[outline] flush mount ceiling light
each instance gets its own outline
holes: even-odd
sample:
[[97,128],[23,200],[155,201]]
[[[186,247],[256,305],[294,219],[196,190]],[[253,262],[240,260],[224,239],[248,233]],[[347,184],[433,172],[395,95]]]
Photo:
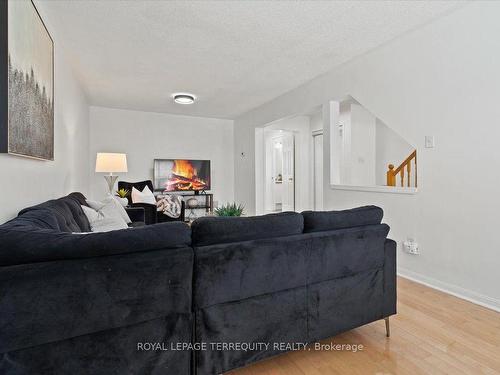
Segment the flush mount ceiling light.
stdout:
[[174,102],[180,104],[193,104],[195,100],[196,99],[194,95],[186,93],[179,93],[173,95]]

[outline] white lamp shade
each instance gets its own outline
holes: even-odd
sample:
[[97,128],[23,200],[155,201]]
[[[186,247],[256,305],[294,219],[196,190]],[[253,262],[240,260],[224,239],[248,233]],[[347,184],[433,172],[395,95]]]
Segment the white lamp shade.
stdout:
[[128,172],[126,154],[118,153],[97,153],[95,172],[103,172],[107,173],[120,172]]

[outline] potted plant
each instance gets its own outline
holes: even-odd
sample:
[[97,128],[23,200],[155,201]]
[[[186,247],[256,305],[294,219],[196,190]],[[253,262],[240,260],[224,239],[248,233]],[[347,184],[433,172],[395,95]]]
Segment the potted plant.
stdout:
[[244,210],[244,206],[240,204],[232,203],[228,203],[214,210],[214,212],[216,216],[233,216],[238,217],[243,215]]
[[123,189],[123,188],[116,191],[117,201],[124,207],[128,205],[128,201],[127,197],[129,194],[129,190]]

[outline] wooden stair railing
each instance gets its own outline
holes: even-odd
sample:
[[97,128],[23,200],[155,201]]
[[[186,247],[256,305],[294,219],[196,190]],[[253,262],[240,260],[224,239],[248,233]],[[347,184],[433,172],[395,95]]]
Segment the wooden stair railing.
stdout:
[[396,177],[399,173],[400,177],[401,187],[405,187],[405,169],[407,174],[406,177],[407,182],[406,185],[407,187],[411,187],[411,180],[412,162],[414,159],[415,167],[415,187],[417,187],[417,163],[416,150],[415,150],[394,170],[395,166],[392,164],[388,164],[387,179],[387,186],[396,186]]

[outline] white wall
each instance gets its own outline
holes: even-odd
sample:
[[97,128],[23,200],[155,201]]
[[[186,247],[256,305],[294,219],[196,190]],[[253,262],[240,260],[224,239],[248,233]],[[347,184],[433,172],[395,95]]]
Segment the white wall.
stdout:
[[74,75],[65,56],[64,48],[59,42],[59,34],[52,26],[51,21],[45,13],[43,3],[37,2],[37,7],[54,41],[55,60],[54,65],[55,76],[54,121],[55,152],[53,161],[42,161],[3,154],[0,154],[0,184],[2,188],[0,196],[0,223],[15,217],[20,209],[51,199],[60,197],[74,191],[87,192],[89,179],[88,149],[89,145],[88,106],[86,96]]
[[[95,164],[96,152],[122,152],[127,154],[128,168],[128,173],[120,175],[120,179],[127,181],[139,181],[147,179],[153,179],[153,162],[155,158],[211,159],[212,191],[214,195],[214,200],[222,203],[234,201],[234,174],[233,121],[217,119],[165,114],[104,108],[100,107],[90,107],[90,151],[89,158],[92,171]],[[107,188],[102,174],[91,172],[91,196],[96,199],[104,196]]]
[[320,109],[319,111],[318,111],[314,113],[309,116],[310,120],[310,124],[311,132],[316,131],[322,130],[323,128],[323,122],[322,113]]
[[[338,110],[338,121],[330,121],[334,128],[328,131],[332,134],[331,145],[332,155],[331,159],[332,161],[330,181],[336,184],[350,184],[351,178],[351,170],[350,166],[351,162],[351,102],[336,102],[335,105]],[[323,127],[326,132],[328,130],[324,123]]]
[[[396,169],[410,154],[415,149],[399,135],[385,124],[362,105],[350,98],[339,103],[334,100],[335,105],[339,107],[338,118],[334,116],[330,123],[334,128],[334,137],[329,141],[334,144],[330,159],[333,164],[332,172],[334,175],[330,182],[339,185],[365,186],[372,187],[378,185],[386,185],[386,176],[389,163],[394,164]],[[414,163],[412,162],[412,172],[410,181],[411,187],[415,187]],[[397,180],[399,185],[399,176]]]
[[[415,147],[412,146],[385,124],[377,119],[376,126],[376,185],[387,185],[387,179],[386,174],[388,170],[388,165],[392,164],[397,168],[413,151]],[[413,173],[411,182],[414,187],[414,170]]]
[[[498,147],[500,110],[498,103],[500,96],[500,4],[493,2],[473,2],[446,16],[391,42],[299,87],[284,95],[239,117],[235,122],[235,198],[251,209],[255,207],[254,160],[254,128],[308,109],[330,100],[351,95],[410,143],[418,147],[419,169],[419,192],[415,195],[406,195],[330,190],[329,185],[329,129],[325,129],[324,144],[325,157],[324,162],[325,178],[324,203],[326,209],[337,209],[369,204],[381,205],[385,211],[385,221],[391,225],[390,237],[400,242],[408,236],[416,238],[420,244],[421,256],[412,256],[398,251],[398,272],[500,309],[500,274],[498,270],[500,259],[497,243],[500,175],[494,166],[500,165],[500,152]],[[424,149],[424,135],[435,135],[436,148]]]
[[348,165],[350,172],[350,181],[342,182],[344,184],[350,184],[356,186],[374,186],[376,183],[375,169],[376,157],[376,119],[372,114],[359,104],[351,104],[350,107],[351,122],[350,120],[351,132],[350,162]]

